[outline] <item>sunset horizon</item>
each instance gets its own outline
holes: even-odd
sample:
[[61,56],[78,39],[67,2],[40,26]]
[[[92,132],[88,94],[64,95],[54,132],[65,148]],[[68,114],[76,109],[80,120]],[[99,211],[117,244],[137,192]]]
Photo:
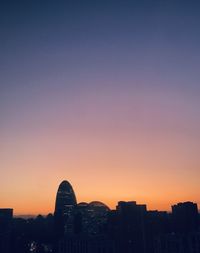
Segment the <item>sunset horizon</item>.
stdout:
[[76,0],[38,0],[12,1],[0,1],[0,197],[0,253],[200,253],[200,71],[200,1],[192,0]]
[[[106,197],[102,197],[102,193],[97,192],[96,199],[92,193],[89,195],[83,193],[79,187],[80,193],[76,189],[76,185],[73,184],[73,182],[69,181],[73,187],[74,188],[78,203],[84,202],[89,203],[93,201],[99,201],[107,205],[111,209],[115,209],[119,201],[135,201],[139,204],[143,204],[147,205],[147,210],[154,210],[171,212],[171,207],[175,204],[189,201],[199,204],[195,199],[188,198],[182,197],[184,198],[176,197],[172,202],[170,198],[168,201],[163,201],[159,199],[158,201],[152,202],[151,199],[138,197],[137,199],[136,194],[134,198],[129,195],[130,197],[125,196],[125,194],[118,192],[118,195],[113,199],[111,194],[108,193]],[[55,188],[52,196],[46,195],[47,207],[40,203],[44,203],[45,199],[37,199],[40,201],[33,201],[29,195],[28,207],[24,207],[22,203],[24,199],[17,198],[21,200],[18,204],[17,201],[13,204],[14,203],[7,203],[3,205],[1,203],[1,208],[14,208],[14,216],[31,216],[44,215],[53,214],[55,209],[56,194],[58,186],[64,179],[63,180],[59,181]],[[82,198],[79,197],[79,194],[81,194]],[[28,190],[25,194],[29,194]],[[162,200],[162,193],[160,197]],[[90,192],[93,192],[92,188]],[[104,190],[104,195],[106,192]],[[103,188],[103,183],[102,186]]]

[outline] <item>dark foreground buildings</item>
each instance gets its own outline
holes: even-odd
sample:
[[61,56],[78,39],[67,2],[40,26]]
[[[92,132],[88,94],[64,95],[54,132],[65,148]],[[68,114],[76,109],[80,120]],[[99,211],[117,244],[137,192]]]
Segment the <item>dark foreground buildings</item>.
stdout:
[[200,253],[200,231],[199,216],[197,204],[190,202],[185,202],[183,203],[179,203],[176,205],[172,206],[172,212],[170,222],[171,220],[171,225],[170,230],[166,233],[159,233],[157,237],[155,237],[155,253]]
[[55,211],[53,215],[49,214],[46,218],[40,215],[33,219],[12,218],[12,209],[0,209],[0,253],[46,253],[50,252],[53,253],[200,253],[200,233],[199,216],[197,204],[190,202],[179,203],[172,206],[172,212],[148,211],[146,205],[137,204],[135,201],[119,201],[115,210],[110,210],[106,205],[99,201],[85,202],[77,203],[74,191],[70,183],[64,180],[59,186],[56,197]]
[[12,226],[13,210],[11,209],[0,209],[0,253],[7,253],[11,252],[11,240]]
[[[58,245],[57,249],[58,253],[200,253],[200,236],[199,215],[197,205],[191,202],[179,203],[173,206],[171,213],[157,211],[148,211],[145,205],[138,204],[134,201],[127,202],[123,201],[118,202],[116,210],[111,210],[103,203],[95,201],[90,203],[83,202],[78,204],[74,202],[70,208],[71,212],[68,212],[68,216],[63,219],[64,229],[58,240]],[[75,199],[73,190],[71,188],[71,198]]]

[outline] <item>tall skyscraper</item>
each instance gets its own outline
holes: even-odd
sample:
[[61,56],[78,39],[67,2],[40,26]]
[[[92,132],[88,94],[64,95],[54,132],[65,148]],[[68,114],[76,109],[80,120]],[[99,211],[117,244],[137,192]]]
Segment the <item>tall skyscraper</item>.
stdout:
[[73,229],[73,214],[74,208],[77,204],[76,198],[75,194],[71,185],[68,181],[62,181],[60,185],[59,186],[56,197],[55,212],[54,211],[55,225],[55,230],[58,237],[62,236],[65,232],[71,232]]
[[56,199],[55,210],[55,214],[59,212],[60,214],[60,211],[63,215],[67,214],[69,208],[76,205],[77,203],[75,194],[71,185],[68,181],[62,181],[60,185],[59,186],[57,193]]

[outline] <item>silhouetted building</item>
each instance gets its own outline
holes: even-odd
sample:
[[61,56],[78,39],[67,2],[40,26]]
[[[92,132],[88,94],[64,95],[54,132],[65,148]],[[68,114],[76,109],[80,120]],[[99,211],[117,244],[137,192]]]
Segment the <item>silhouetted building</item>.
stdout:
[[117,252],[122,253],[122,252],[131,253],[139,252],[140,253],[145,253],[146,251],[146,230],[145,226],[146,220],[146,205],[137,205],[136,202],[132,201],[129,202],[121,201],[118,204],[116,211],[117,217],[115,217],[118,224],[117,225],[116,224],[114,229],[117,229],[116,238],[115,238],[117,246]]
[[[14,218],[12,223],[12,209],[0,209],[0,253],[25,253],[29,252],[42,253],[48,252],[59,253],[200,253],[200,237],[199,216],[197,204],[190,202],[178,203],[172,207],[172,213],[161,211],[147,211],[146,205],[139,205],[134,201],[127,202],[123,201],[118,202],[116,210],[110,210],[104,203],[97,201],[93,201],[89,203],[83,202],[77,204],[75,194],[71,185],[68,181],[64,181],[59,185],[56,200],[54,216],[50,214],[46,217],[39,215],[35,218],[28,219]],[[12,248],[8,247],[12,244]]]
[[62,181],[62,182],[59,186],[56,197],[55,211],[54,214],[61,213],[64,215],[68,215],[69,210],[77,204],[76,198],[75,194],[71,185],[68,181]]
[[0,209],[0,252],[3,253],[10,253],[11,251],[11,247],[10,249],[11,244],[11,240],[12,224],[13,213],[13,209]]
[[88,234],[93,235],[97,235],[105,233],[105,228],[107,221],[107,216],[110,209],[103,203],[98,201],[94,201],[88,204]]
[[74,230],[75,234],[87,234],[88,232],[88,206],[89,204],[85,202],[82,202],[77,204],[75,212],[74,225]]
[[188,233],[197,231],[198,229],[198,209],[197,204],[190,202],[185,202],[183,203],[179,203],[175,205],[172,206],[172,215],[174,232],[184,233]]
[[77,203],[75,194],[71,185],[68,181],[63,181],[59,186],[56,197],[55,212],[54,211],[55,227],[55,232],[57,237],[59,237],[63,236],[65,232],[69,232],[67,233],[73,232],[73,217],[74,207],[75,207]]
[[147,251],[149,253],[154,253],[154,244],[156,238],[157,240],[157,236],[164,234],[170,233],[171,231],[170,215],[167,212],[154,210],[155,211],[147,211],[146,228],[146,233]]
[[[200,236],[198,218],[198,209],[197,204],[190,202],[186,202],[180,203],[172,206],[171,223],[171,231],[160,231],[157,235],[154,241],[155,247],[154,253],[200,253]],[[159,223],[160,225],[160,220]]]
[[74,230],[71,234],[66,230],[64,236],[59,242],[59,253],[97,253],[101,252],[108,253],[115,253],[115,242],[107,236],[106,232],[107,218],[108,213],[110,210],[106,205],[101,202],[97,201],[92,201],[94,202],[88,203],[82,202],[76,205],[74,209],[73,216],[72,215],[73,221]]

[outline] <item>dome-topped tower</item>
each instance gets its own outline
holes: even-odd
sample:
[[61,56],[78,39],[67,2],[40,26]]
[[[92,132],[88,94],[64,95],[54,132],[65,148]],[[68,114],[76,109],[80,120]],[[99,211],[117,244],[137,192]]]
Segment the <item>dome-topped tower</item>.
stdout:
[[68,181],[62,181],[60,185],[59,186],[56,197],[55,211],[55,215],[57,213],[62,213],[63,216],[67,210],[72,207],[76,205],[77,203],[75,194],[71,185]]

